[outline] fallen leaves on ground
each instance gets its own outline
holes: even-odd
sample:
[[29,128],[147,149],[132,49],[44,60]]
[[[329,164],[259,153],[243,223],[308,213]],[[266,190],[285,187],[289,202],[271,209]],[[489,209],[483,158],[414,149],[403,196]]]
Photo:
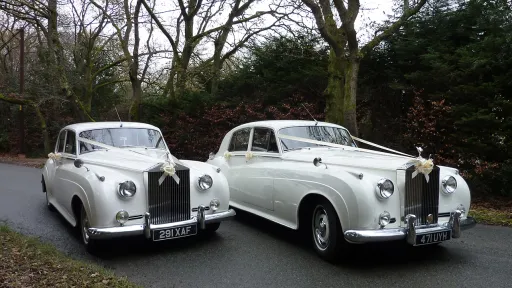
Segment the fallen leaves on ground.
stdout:
[[138,287],[123,278],[117,276],[101,267],[76,260],[67,257],[52,246],[48,244],[44,244],[34,238],[22,235],[9,229],[5,226],[0,226],[0,266],[0,287]]

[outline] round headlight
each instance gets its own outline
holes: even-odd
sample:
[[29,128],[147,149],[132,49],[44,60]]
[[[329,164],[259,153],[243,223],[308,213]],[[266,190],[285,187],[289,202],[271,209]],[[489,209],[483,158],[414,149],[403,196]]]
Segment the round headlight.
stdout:
[[394,185],[391,180],[387,179],[382,179],[377,183],[376,190],[377,194],[380,198],[385,199],[386,199],[392,196],[394,192]]
[[199,177],[198,181],[198,185],[201,190],[206,190],[210,188],[211,188],[212,184],[213,184],[213,180],[210,176],[205,174],[206,175],[202,175],[204,176]]
[[118,192],[120,196],[125,197],[132,197],[135,195],[136,191],[136,186],[134,182],[128,180],[119,184],[119,187]]
[[214,211],[216,211],[220,205],[220,201],[217,199],[215,198],[211,200],[210,205],[210,209]]
[[442,186],[443,190],[446,194],[450,194],[454,192],[455,191],[457,187],[457,183],[456,179],[452,176],[447,176],[443,178],[442,182]]
[[121,224],[122,224],[126,223],[129,219],[129,214],[128,212],[124,210],[121,210],[117,212],[116,217],[116,221]]

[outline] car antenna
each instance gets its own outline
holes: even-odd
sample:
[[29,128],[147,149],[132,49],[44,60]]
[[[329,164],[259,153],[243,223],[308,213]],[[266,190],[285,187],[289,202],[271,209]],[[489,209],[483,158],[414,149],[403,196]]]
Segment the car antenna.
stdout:
[[301,103],[301,104],[312,118],[315,122],[315,127],[318,123],[318,122],[312,115],[304,105],[304,104]]
[[115,110],[117,115],[120,122],[120,127],[124,126],[123,125],[123,124],[117,110],[116,106],[114,105]]

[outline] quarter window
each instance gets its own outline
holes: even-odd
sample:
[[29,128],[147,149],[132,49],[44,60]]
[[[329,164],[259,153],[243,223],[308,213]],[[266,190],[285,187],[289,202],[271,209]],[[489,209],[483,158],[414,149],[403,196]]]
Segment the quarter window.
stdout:
[[72,154],[76,154],[76,142],[75,133],[72,131],[68,131],[66,141],[65,149],[65,153]]
[[235,151],[247,151],[250,135],[251,128],[243,128],[233,133],[229,147],[228,146],[228,151],[232,152]]
[[67,130],[62,130],[59,135],[57,146],[57,151],[55,152],[64,152],[65,141],[66,131]]
[[253,140],[251,150],[257,152],[267,152],[278,153],[278,149],[276,139],[273,130],[268,128],[254,128]]

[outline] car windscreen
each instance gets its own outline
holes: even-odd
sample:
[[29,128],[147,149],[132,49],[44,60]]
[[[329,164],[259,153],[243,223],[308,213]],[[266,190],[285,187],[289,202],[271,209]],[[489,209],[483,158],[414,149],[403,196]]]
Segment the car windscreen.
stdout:
[[[279,129],[279,135],[283,135],[296,137],[342,145],[357,147],[357,146],[346,129],[327,126],[298,126],[294,127],[290,127]],[[292,150],[310,147],[321,147],[325,145],[304,142],[297,140],[279,138],[284,151]]]
[[[104,128],[102,129],[96,129],[83,131],[78,135],[83,138],[119,148],[134,147],[146,148],[165,149],[165,145],[159,131],[153,129],[139,128]],[[97,150],[102,150],[105,148],[79,141],[80,153],[85,153]]]

